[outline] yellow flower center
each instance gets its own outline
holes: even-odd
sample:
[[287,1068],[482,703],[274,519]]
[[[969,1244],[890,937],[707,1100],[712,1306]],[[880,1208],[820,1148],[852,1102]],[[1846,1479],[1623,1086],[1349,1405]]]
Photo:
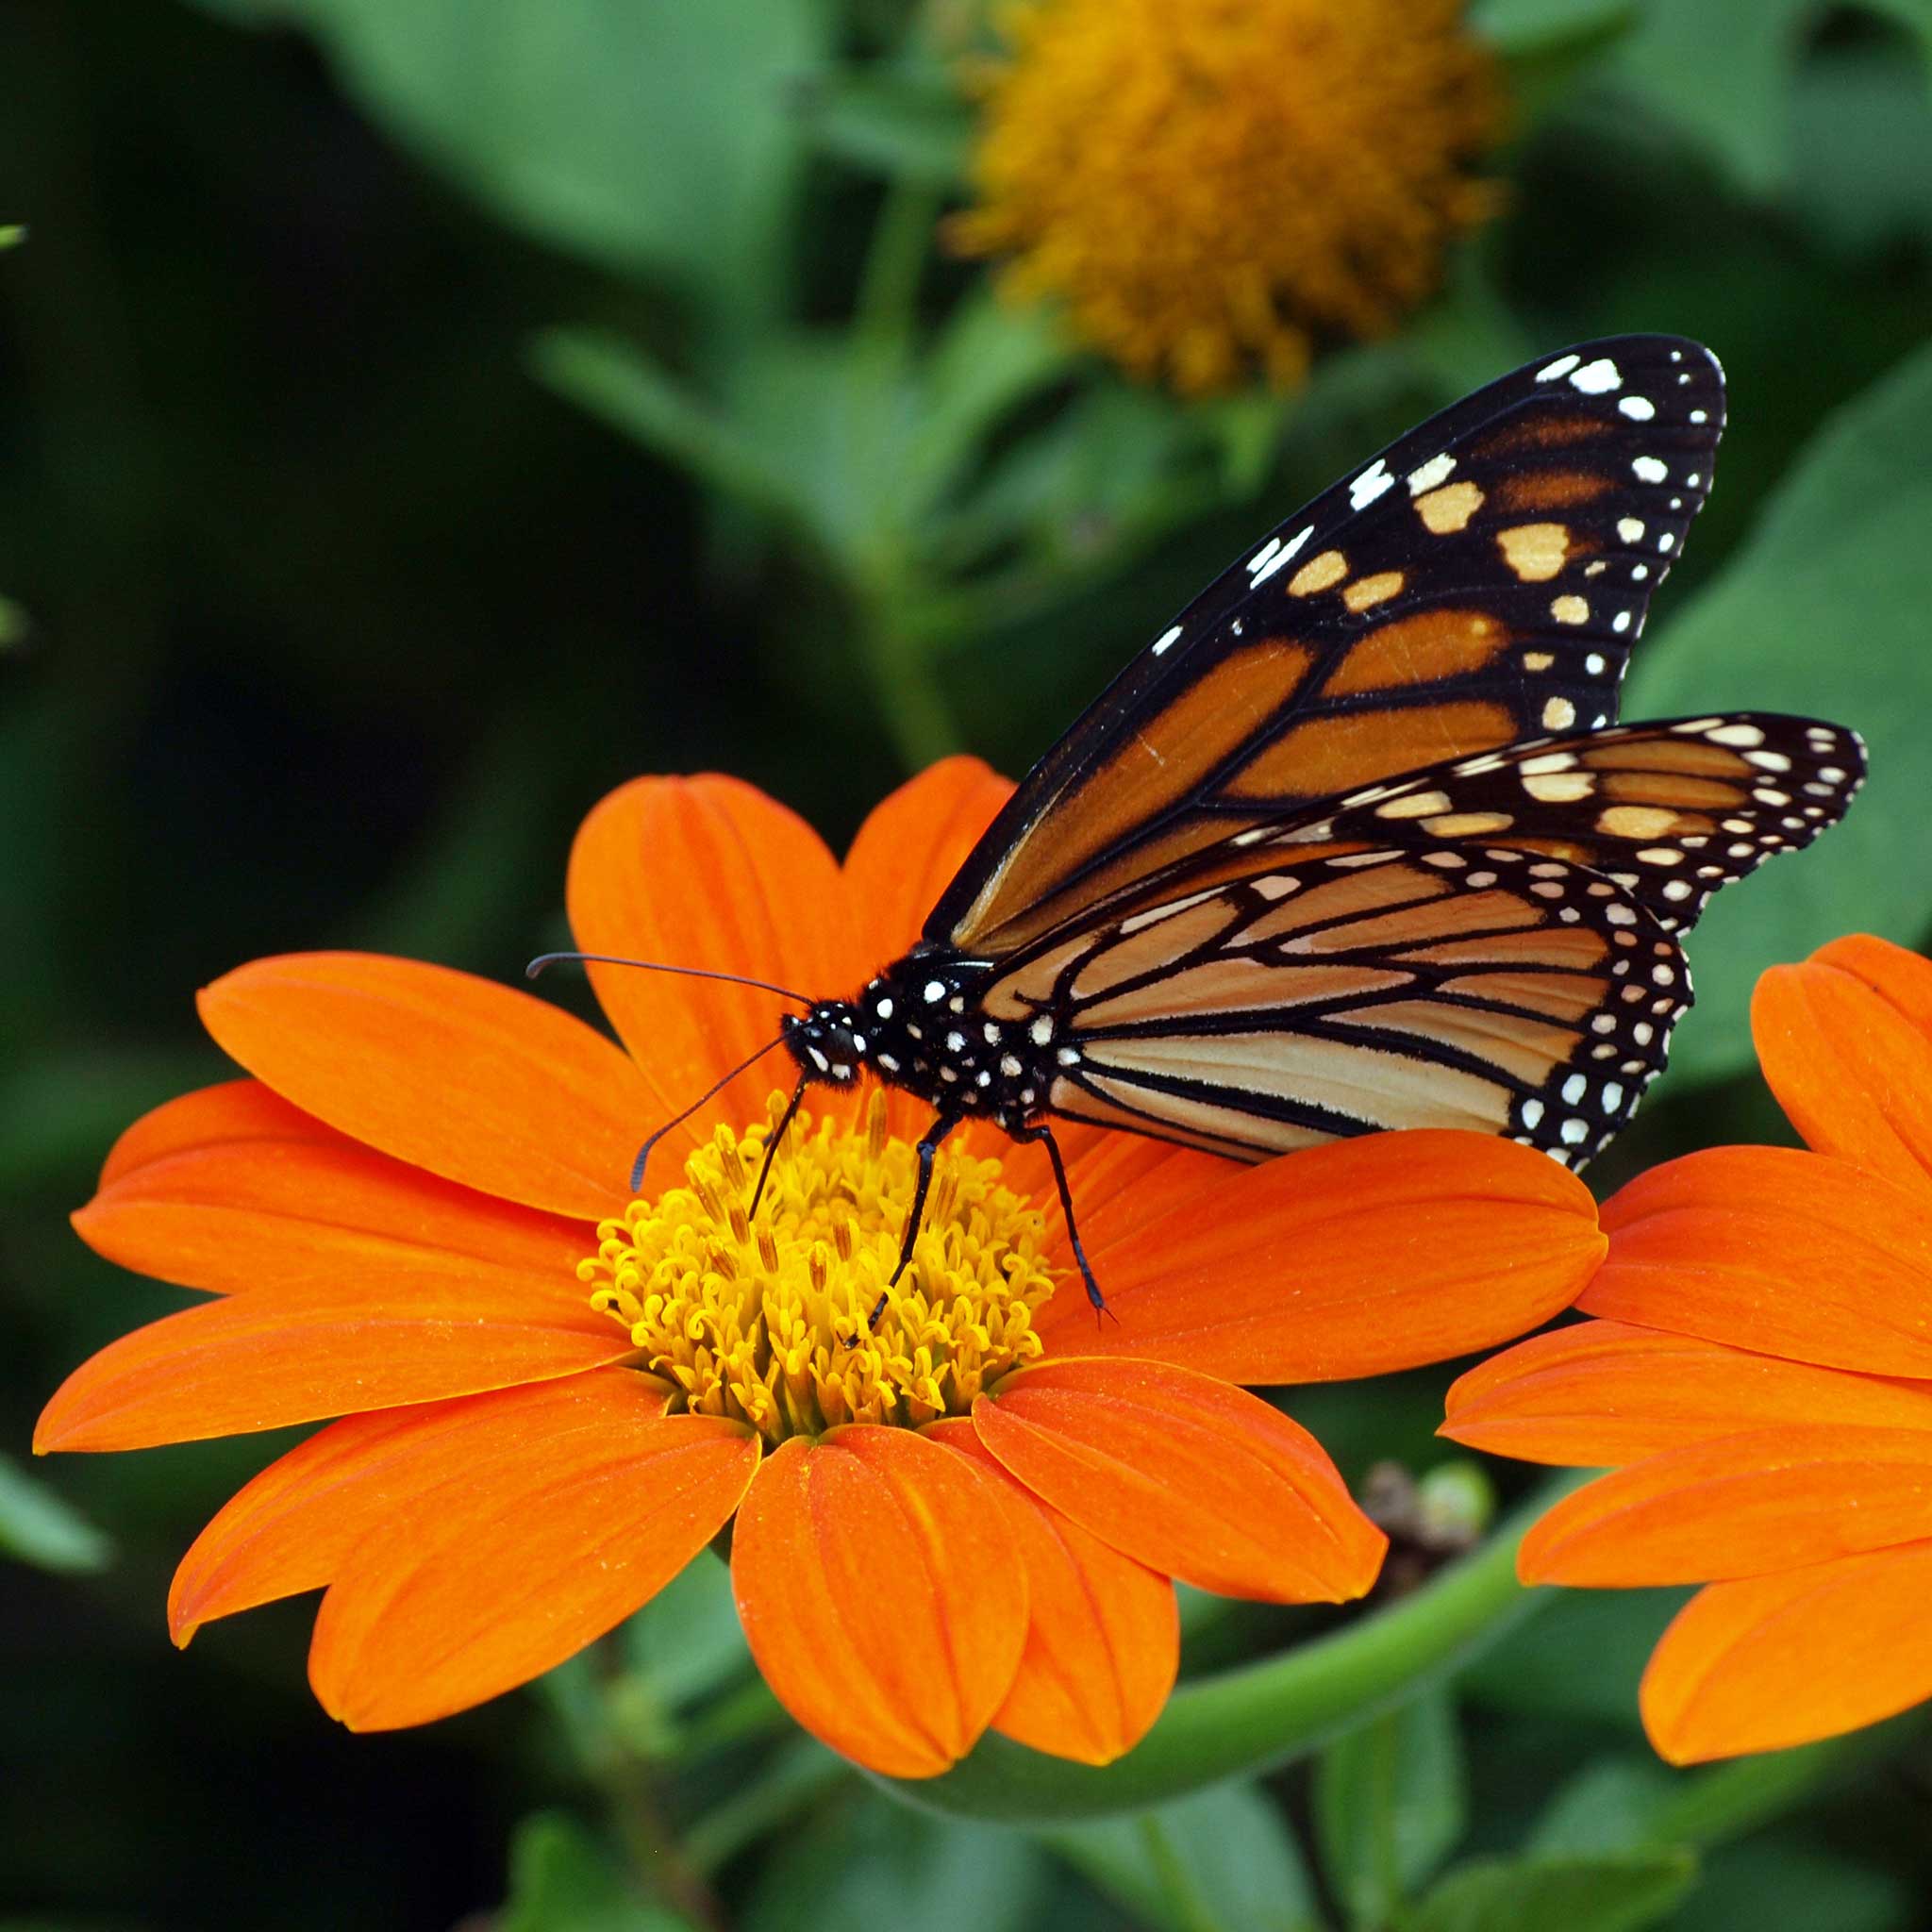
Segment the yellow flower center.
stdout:
[[950,229],[962,252],[1006,258],[1008,292],[1060,302],[1078,335],[1137,373],[1193,392],[1225,389],[1257,371],[1280,387],[1299,383],[1318,343],[1385,333],[1435,288],[1446,242],[1493,210],[1494,192],[1471,176],[1472,162],[1500,136],[1503,103],[1494,58],[1462,26],[1459,0],[1018,0],[1000,14],[1012,53],[984,75],[982,126],[973,166],[976,203]]
[[854,1421],[913,1426],[966,1410],[984,1385],[1042,1353],[1031,1316],[1053,1294],[1057,1278],[1041,1257],[1042,1215],[1002,1182],[1001,1161],[941,1150],[910,1266],[892,1286],[918,1168],[914,1147],[887,1134],[885,1095],[874,1091],[863,1133],[800,1112],[773,1161],[754,1223],[750,1209],[768,1140],[786,1098],[774,1093],[765,1121],[737,1134],[724,1124],[686,1163],[687,1184],[599,1224],[599,1253],[578,1265],[594,1307],[625,1324],[645,1365],[681,1391],[674,1407],[746,1421],[773,1441]]

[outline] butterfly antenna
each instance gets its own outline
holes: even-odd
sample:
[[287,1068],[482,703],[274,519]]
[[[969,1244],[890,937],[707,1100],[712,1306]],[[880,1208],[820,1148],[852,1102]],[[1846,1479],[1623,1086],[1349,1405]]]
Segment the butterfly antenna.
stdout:
[[762,979],[724,972],[671,963],[571,951],[543,954],[530,960],[525,969],[526,977],[534,980],[549,966],[561,962],[607,963],[735,984],[777,993],[809,1008],[814,1003],[809,995]]
[[[768,1042],[720,1078],[707,1092],[677,1115],[652,1133],[640,1149],[631,1171],[629,1182],[630,1191],[634,1195],[639,1191],[649,1158],[657,1146],[668,1133],[686,1122],[714,1098],[733,1080],[783,1042],[783,1034]],[[791,1110],[795,1110],[799,1095],[794,1095]],[[786,1121],[791,1117],[789,1109]]]

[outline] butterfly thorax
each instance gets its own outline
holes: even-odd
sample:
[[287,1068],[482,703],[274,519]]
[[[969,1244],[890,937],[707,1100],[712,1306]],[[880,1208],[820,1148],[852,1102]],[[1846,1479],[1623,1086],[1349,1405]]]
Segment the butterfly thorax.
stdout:
[[982,1116],[1013,1132],[1044,1109],[1054,1078],[1056,1046],[1053,1022],[1046,1016],[1008,1023],[988,1017],[977,994],[990,974],[987,965],[931,948],[917,948],[870,981],[856,1000],[817,1002],[804,1016],[785,1022],[785,1043],[807,1076],[844,1088],[853,1085],[862,1069],[929,1102],[940,1114]]

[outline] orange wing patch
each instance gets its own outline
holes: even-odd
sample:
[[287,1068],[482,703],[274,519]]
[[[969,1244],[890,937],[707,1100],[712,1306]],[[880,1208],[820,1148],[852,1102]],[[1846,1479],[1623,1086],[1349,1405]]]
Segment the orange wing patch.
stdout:
[[1500,704],[1467,701],[1372,711],[1309,721],[1291,729],[1232,777],[1224,788],[1227,796],[1241,800],[1316,798],[1347,791],[1388,775],[1504,745],[1518,735],[1511,712]]
[[1577,508],[1617,489],[1615,479],[1600,472],[1574,468],[1569,470],[1538,470],[1514,474],[1500,480],[1495,491],[1498,508],[1513,512]]
[[1354,643],[1323,686],[1324,697],[1349,696],[1378,690],[1401,688],[1480,671],[1504,653],[1512,641],[1507,628],[1481,608],[1453,608],[1428,610],[1383,624]]
[[[1041,821],[1022,837],[961,924],[974,931],[974,945],[1006,950],[1049,929],[1061,914],[1054,896],[1098,856],[1123,845],[1133,847],[1120,860],[1121,884],[1225,837],[1237,824],[1176,825],[1172,835],[1150,841],[1135,836],[1197,793],[1217,766],[1265,728],[1307,677],[1316,655],[1307,644],[1269,637],[1236,650],[1181,692],[1143,728],[1115,746],[1107,761],[1074,779]],[[1091,903],[1108,888],[1083,880],[1079,902]],[[988,918],[998,905],[1024,908],[1019,919]]]

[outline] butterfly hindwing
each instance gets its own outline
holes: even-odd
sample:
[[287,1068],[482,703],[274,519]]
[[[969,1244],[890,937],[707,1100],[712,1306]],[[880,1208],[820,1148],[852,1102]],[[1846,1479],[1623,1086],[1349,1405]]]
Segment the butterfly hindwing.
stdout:
[[1718,889],[1745,875],[1769,858],[1802,848],[1842,816],[1865,774],[1864,746],[1856,733],[1814,720],[1761,714],[1734,714],[1622,726],[1573,737],[1532,741],[1352,794],[1319,822],[1289,827],[1266,845],[1482,841],[1593,869],[1619,885],[1667,931],[1688,930]]
[[1014,1020],[1043,1012],[1076,1060],[1055,1085],[1055,1110],[1257,1157],[1343,1134],[1431,1124],[1508,1134],[1580,1166],[1628,1120],[1690,997],[1689,974],[1674,935],[1691,925],[1713,892],[1776,854],[1799,849],[1841,816],[1864,775],[1863,747],[1855,734],[1807,719],[1741,715],[1666,722],[1523,744],[1407,775],[1261,831],[1246,831],[1014,956],[984,989],[986,1009]]
[[1611,723],[1620,677],[1655,592],[1707,491],[1724,412],[1723,375],[1707,350],[1676,337],[1624,337],[1593,341],[1506,376],[1418,428],[1293,516],[1201,595],[1118,678],[1020,786],[934,909],[925,939],[979,957],[999,957],[1197,851],[1335,793],[1533,737]]
[[1624,1125],[1664,1060],[1671,1030],[1690,1001],[1689,975],[1678,945],[1620,887],[1586,870],[1504,848],[1441,847],[1420,853],[1370,852],[1295,860],[1093,929],[1061,958],[1039,1005],[1066,1044],[1049,1102],[1055,1112],[1255,1159],[1364,1131],[1420,1126],[1455,1127],[1507,1136],[1579,1166]]

